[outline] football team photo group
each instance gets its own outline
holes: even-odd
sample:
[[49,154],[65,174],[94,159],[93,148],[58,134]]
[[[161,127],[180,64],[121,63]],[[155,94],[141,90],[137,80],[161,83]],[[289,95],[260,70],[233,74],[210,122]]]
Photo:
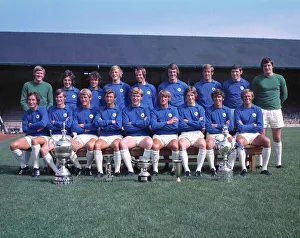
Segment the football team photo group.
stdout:
[[[66,129],[66,138],[72,145],[72,151],[68,159],[74,168],[72,172],[74,176],[94,176],[99,179],[105,178],[105,155],[101,152],[110,147],[113,151],[113,175],[117,177],[122,176],[134,176],[136,173],[130,152],[132,148],[139,147],[144,151],[139,160],[151,163],[151,176],[159,176],[160,151],[164,148],[170,150],[172,163],[163,165],[172,175],[176,174],[173,161],[181,160],[184,177],[202,177],[204,173],[203,167],[205,160],[209,167],[209,174],[214,177],[218,175],[218,164],[216,158],[217,143],[224,138],[224,128],[229,130],[228,142],[234,144],[234,148],[228,155],[228,166],[232,171],[235,165],[240,168],[239,174],[244,177],[248,176],[247,155],[246,145],[261,147],[261,154],[257,156],[260,173],[269,176],[273,175],[268,166],[271,154],[275,155],[276,169],[283,168],[281,133],[284,124],[282,110],[282,105],[288,96],[286,82],[283,76],[274,72],[274,62],[270,57],[263,57],[260,64],[262,73],[254,78],[251,83],[242,77],[243,69],[241,65],[235,64],[231,67],[231,78],[221,83],[214,79],[214,67],[209,64],[202,65],[202,75],[199,75],[199,81],[192,85],[180,80],[180,69],[174,62],[166,67],[166,79],[158,87],[148,82],[146,68],[140,67],[134,69],[136,84],[130,85],[122,80],[123,70],[117,65],[111,67],[109,72],[110,82],[100,89],[101,76],[97,71],[89,72],[87,80],[90,87],[79,89],[74,86],[75,75],[70,69],[63,72],[61,77],[62,87],[55,90],[45,81],[46,71],[42,66],[36,66],[33,70],[33,80],[25,83],[22,89],[20,102],[24,112],[22,120],[22,130],[25,135],[11,142],[10,147],[12,156],[17,162],[20,168],[15,172],[19,175],[29,174],[36,178],[40,177],[42,170],[51,170],[56,174],[61,166],[53,154],[55,144],[62,136],[62,130]],[[188,151],[190,147],[196,148],[196,168],[191,170]],[[86,149],[85,166],[80,161],[76,151]],[[270,126],[272,135],[267,137],[266,130]],[[94,161],[96,165],[96,173],[92,168]]]

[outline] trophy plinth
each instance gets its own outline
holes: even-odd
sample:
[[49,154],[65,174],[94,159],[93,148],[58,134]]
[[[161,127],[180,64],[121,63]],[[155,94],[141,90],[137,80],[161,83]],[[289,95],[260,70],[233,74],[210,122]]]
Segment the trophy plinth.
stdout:
[[224,126],[222,134],[224,135],[224,139],[222,140],[217,140],[216,138],[216,149],[222,157],[222,161],[219,165],[219,169],[217,175],[217,179],[223,182],[227,182],[228,183],[232,181],[233,179],[233,171],[228,165],[228,157],[235,148],[235,144],[230,142],[229,142],[228,138],[229,134],[228,128],[225,126]]
[[73,177],[72,177],[70,172],[69,171],[66,167],[65,165],[66,161],[65,159],[61,159],[60,161],[62,165],[61,166],[58,170],[58,171],[55,176],[55,184],[72,184],[73,182]]
[[147,171],[151,166],[152,165],[150,161],[138,160],[136,160],[137,166],[140,170],[141,171],[138,175],[138,181],[141,182],[150,182],[152,181],[152,177],[150,173]]
[[228,162],[222,161],[219,165],[219,167],[217,175],[217,179],[223,182],[229,183],[232,182],[233,178],[233,171],[232,169],[228,167]]
[[55,178],[54,183],[57,184],[71,184],[73,183],[73,179],[70,172],[69,171],[66,167],[66,161],[71,157],[72,151],[72,146],[71,142],[66,139],[66,133],[65,126],[64,124],[62,131],[62,138],[54,144],[54,151],[55,155],[60,162],[61,166],[55,175]]
[[182,169],[182,161],[180,160],[173,160],[175,172],[176,180],[176,182],[181,182],[180,175],[181,177]]

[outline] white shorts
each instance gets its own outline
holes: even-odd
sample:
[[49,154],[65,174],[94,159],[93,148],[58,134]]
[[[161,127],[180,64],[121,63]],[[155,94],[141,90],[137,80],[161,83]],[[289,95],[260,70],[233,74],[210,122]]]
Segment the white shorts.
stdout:
[[134,140],[136,144],[137,147],[141,141],[146,138],[150,136],[125,136],[128,137]]
[[170,142],[171,141],[175,139],[178,140],[178,136],[177,134],[171,135],[155,135],[157,134],[153,135],[153,140],[156,139],[157,139],[162,143],[163,147],[166,147]]
[[240,133],[242,134],[237,134],[243,136],[247,142],[247,144],[252,144],[252,143],[257,136],[261,134],[258,133]]
[[32,146],[31,139],[37,137],[42,137],[46,139],[47,141],[49,137],[47,136],[32,136],[28,135],[24,137],[30,146],[31,147]]
[[79,135],[74,138],[74,142],[78,142],[79,143],[83,146],[85,146],[89,140],[94,138],[95,139],[97,140],[99,138],[95,135],[87,134],[81,134]]
[[204,136],[202,132],[200,131],[191,131],[187,132],[182,132],[180,136],[179,135],[179,139],[183,138],[187,139],[190,143],[191,145],[195,145],[193,144],[200,138],[204,138]]
[[109,146],[113,143],[112,142],[116,140],[116,139],[120,139],[124,138],[120,135],[115,135],[111,136],[100,136],[98,139],[104,140]]
[[266,128],[269,126],[272,128],[280,128],[284,127],[284,123],[283,118],[282,111],[281,109],[273,110],[268,110],[262,109],[264,125],[264,128]]

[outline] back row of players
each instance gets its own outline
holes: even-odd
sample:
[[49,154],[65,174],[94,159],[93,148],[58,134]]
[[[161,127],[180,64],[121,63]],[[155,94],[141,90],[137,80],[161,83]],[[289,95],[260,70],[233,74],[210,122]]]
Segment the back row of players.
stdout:
[[[207,64],[203,66],[204,80],[199,81],[191,88],[179,79],[179,70],[176,64],[170,64],[167,70],[169,80],[161,84],[158,88],[158,98],[154,86],[146,82],[146,71],[143,67],[135,70],[136,78],[138,83],[132,87],[121,81],[122,71],[119,66],[113,66],[109,72],[113,83],[105,85],[103,91],[98,86],[100,78],[98,72],[92,72],[89,77],[91,89],[76,90],[72,85],[74,78],[72,71],[66,71],[64,75],[64,89],[56,90],[55,95],[56,105],[49,108],[48,113],[45,107],[38,106],[39,100],[39,95],[28,91],[24,84],[22,98],[27,90],[27,102],[29,110],[25,112],[23,119],[23,131],[30,135],[11,143],[11,150],[20,163],[19,174],[23,174],[28,168],[28,162],[22,155],[22,150],[32,147],[34,157],[33,176],[39,176],[39,152],[55,172],[57,170],[49,153],[53,147],[53,143],[49,142],[48,131],[52,130],[53,134],[60,135],[63,121],[71,136],[71,130],[78,135],[71,139],[75,151],[85,146],[87,150],[87,161],[85,173],[91,176],[91,165],[94,158],[98,169],[97,177],[103,177],[102,164],[103,158],[101,150],[110,146],[114,148],[115,175],[119,175],[122,158],[128,170],[128,175],[132,175],[133,171],[130,154],[128,149],[137,146],[144,148],[144,159],[153,161],[153,174],[158,174],[159,150],[165,146],[172,150],[172,159],[182,159],[186,177],[192,175],[188,166],[188,157],[186,149],[192,145],[198,148],[196,176],[202,176],[201,171],[205,157],[208,161],[211,169],[211,176],[216,174],[213,149],[215,144],[215,139],[222,131],[224,125],[228,125],[230,132],[235,127],[238,133],[237,140],[241,146],[237,150],[241,163],[242,170],[241,175],[247,175],[243,146],[247,144],[260,145],[264,147],[262,155],[262,174],[271,175],[267,168],[271,150],[270,140],[262,133],[265,123],[261,108],[252,104],[254,93],[248,89],[250,85],[247,81],[241,78],[242,68],[236,64],[232,68],[232,79],[225,81],[222,88],[220,83],[212,79],[213,67]],[[278,97],[274,91],[270,96],[273,98],[272,107],[280,107],[270,111],[276,114],[276,118],[272,125],[276,129],[283,127],[283,120],[280,122],[281,104],[287,97],[287,91],[284,78],[277,74],[265,75],[266,69],[273,68],[272,59],[264,58],[261,65],[265,73],[253,80],[253,90],[258,98],[266,100],[265,95],[258,97],[263,78],[271,80],[273,86],[275,78],[278,83],[277,87],[281,90]],[[76,167],[76,175],[81,174],[81,166],[78,162],[74,152],[71,159]],[[233,168],[236,156],[233,152],[230,159],[230,163]],[[280,159],[277,155],[277,167],[281,167],[281,151]],[[204,132],[208,133],[205,141]],[[79,107],[77,97],[80,101]]]
[[[88,78],[90,85],[89,89],[92,91],[92,105],[98,108],[105,105],[104,96],[105,90],[112,89],[116,92],[117,104],[121,109],[131,104],[130,97],[130,90],[135,87],[141,88],[145,94],[141,102],[152,108],[157,105],[157,92],[163,89],[167,89],[171,93],[172,99],[170,105],[177,107],[184,103],[184,93],[188,85],[179,79],[179,67],[175,64],[170,64],[167,69],[168,80],[160,84],[156,90],[155,86],[146,81],[146,71],[143,67],[135,69],[135,73],[137,84],[131,86],[121,80],[123,74],[122,69],[118,66],[111,67],[109,74],[111,78],[111,83],[107,84],[101,89],[99,85],[101,78],[100,74],[96,71],[90,73]],[[198,96],[197,103],[205,108],[211,106],[213,102],[210,96],[211,92],[217,89],[221,89],[225,94],[224,105],[234,109],[241,105],[240,92],[244,89],[250,88],[249,82],[241,77],[243,71],[241,65],[233,65],[231,71],[232,79],[228,80],[222,85],[217,81],[213,79],[214,69],[212,65],[206,64],[203,67],[203,80],[201,80],[194,85],[197,90]],[[39,92],[41,99],[40,105],[45,106],[48,108],[53,105],[53,94],[51,85],[43,80],[45,76],[45,71],[41,66],[37,66],[34,71],[34,80],[24,84],[21,95],[21,105],[24,110],[28,110],[27,101],[28,92]],[[75,76],[72,71],[66,70],[63,75],[63,88],[66,92],[66,104],[74,110],[80,105],[79,94],[80,90],[74,86],[75,80]]]

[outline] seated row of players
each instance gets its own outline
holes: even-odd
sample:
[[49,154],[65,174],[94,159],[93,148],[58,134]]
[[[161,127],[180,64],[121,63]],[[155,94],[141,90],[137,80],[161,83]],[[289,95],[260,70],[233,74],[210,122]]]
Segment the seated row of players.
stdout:
[[[92,94],[89,89],[81,89],[80,94],[81,105],[74,112],[65,104],[66,94],[62,89],[58,89],[55,93],[56,106],[49,107],[48,113],[45,107],[39,106],[39,95],[34,92],[29,94],[27,102],[30,109],[25,112],[22,120],[24,132],[28,135],[11,143],[11,149],[15,157],[20,163],[19,174],[23,174],[28,168],[28,161],[23,161],[22,150],[32,148],[34,160],[33,167],[33,177],[39,177],[39,153],[54,171],[58,171],[49,152],[54,148],[53,141],[48,135],[48,130],[52,131],[54,139],[60,138],[62,125],[65,124],[74,149],[71,159],[76,167],[76,175],[81,175],[81,166],[77,160],[76,151],[85,146],[87,150],[87,162],[85,170],[86,175],[91,175],[91,164],[95,158],[98,172],[96,176],[99,178],[103,177],[102,163],[103,159],[102,150],[110,146],[114,149],[115,176],[119,176],[122,158],[128,170],[128,175],[133,175],[133,170],[129,149],[136,146],[144,148],[143,160],[152,160],[154,175],[158,174],[159,150],[164,147],[172,149],[172,160],[180,158],[184,165],[185,176],[190,176],[191,174],[188,164],[187,148],[191,146],[198,148],[196,176],[202,177],[201,170],[206,157],[211,170],[211,176],[217,175],[214,163],[214,150],[216,137],[221,135],[223,128],[226,124],[231,132],[234,126],[231,110],[223,105],[224,93],[217,88],[211,95],[214,104],[204,111],[203,107],[196,103],[197,97],[197,91],[195,87],[187,87],[184,93],[185,103],[178,108],[170,106],[171,96],[169,90],[161,90],[158,95],[159,106],[152,109],[141,103],[144,91],[136,87],[131,90],[131,104],[121,111],[116,104],[116,92],[110,88],[105,91],[105,99],[106,105],[98,109],[91,104]],[[245,152],[243,148],[246,144],[260,145],[264,147],[263,152],[263,165],[262,174],[271,175],[267,168],[271,151],[269,139],[258,133],[263,130],[262,124],[262,113],[260,108],[252,104],[253,94],[248,88],[242,92],[243,105],[235,110],[235,125],[238,131],[237,140],[239,144],[238,152],[242,167],[241,175],[245,176],[247,172],[245,164]],[[230,163],[234,167],[235,156],[231,156]],[[208,134],[205,141],[203,133],[205,129]],[[71,130],[77,134],[71,139]],[[126,136],[122,138],[122,127]]]

